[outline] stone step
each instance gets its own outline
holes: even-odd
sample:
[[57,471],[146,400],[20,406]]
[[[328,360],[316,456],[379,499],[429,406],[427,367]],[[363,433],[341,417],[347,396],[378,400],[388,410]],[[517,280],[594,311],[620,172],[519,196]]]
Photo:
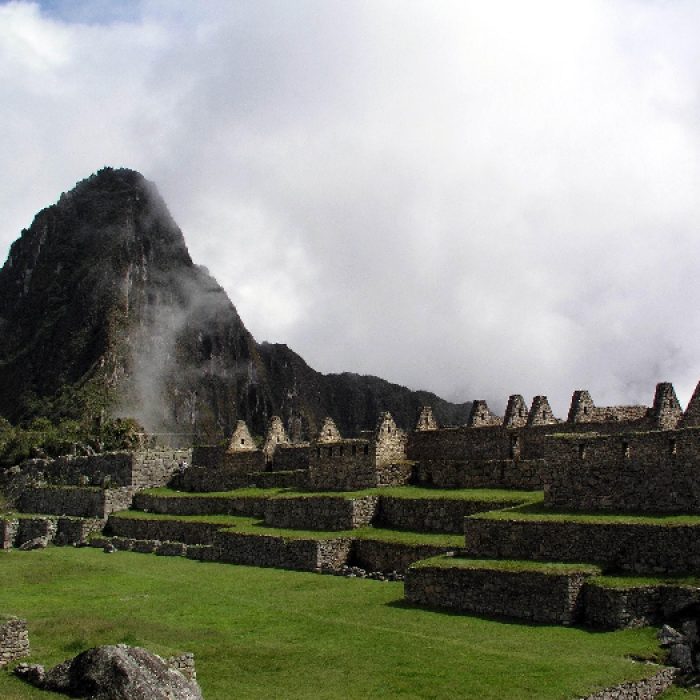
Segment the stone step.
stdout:
[[535,514],[518,514],[514,511],[507,514],[471,516],[465,519],[465,555],[473,558],[492,559],[574,562],[591,562],[610,570],[652,574],[682,574],[700,572],[700,517],[691,520],[654,518],[606,517],[559,516],[552,518]]
[[480,560],[458,557],[443,556],[421,561],[408,568],[405,584],[405,595],[408,602],[431,607],[444,608],[488,616],[513,618],[526,621],[570,625],[578,621],[581,614],[582,588],[587,578],[602,573],[598,567],[586,564],[538,563],[527,561],[510,561]]

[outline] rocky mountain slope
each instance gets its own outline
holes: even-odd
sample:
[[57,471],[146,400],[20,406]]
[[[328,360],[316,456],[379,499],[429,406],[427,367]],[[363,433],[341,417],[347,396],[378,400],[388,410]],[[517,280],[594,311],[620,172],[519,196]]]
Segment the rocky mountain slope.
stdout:
[[39,415],[55,417],[115,414],[136,416],[150,431],[199,435],[199,439],[215,439],[229,434],[238,419],[247,420],[255,433],[262,434],[271,415],[280,414],[288,423],[301,422],[306,433],[312,432],[325,415],[332,415],[345,435],[373,427],[378,411],[390,409],[402,426],[412,425],[422,404],[432,403],[439,420],[449,425],[465,422],[469,405],[452,405],[427,392],[415,392],[373,377],[318,374],[285,345],[258,344],[245,327],[225,292],[205,270],[192,262],[182,234],[154,186],[132,170],[106,168],[83,181],[54,205],[42,210],[14,244],[0,275],[0,414],[15,422]]

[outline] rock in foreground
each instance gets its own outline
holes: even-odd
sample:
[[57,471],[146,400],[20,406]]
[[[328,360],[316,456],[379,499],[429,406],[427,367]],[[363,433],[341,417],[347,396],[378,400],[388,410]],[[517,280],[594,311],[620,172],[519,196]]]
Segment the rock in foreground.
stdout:
[[92,700],[203,700],[198,684],[170,666],[160,657],[142,648],[123,645],[97,647],[86,651],[46,671],[41,666],[22,664],[15,669],[15,673],[34,685],[42,689],[67,694],[72,697],[85,698]]

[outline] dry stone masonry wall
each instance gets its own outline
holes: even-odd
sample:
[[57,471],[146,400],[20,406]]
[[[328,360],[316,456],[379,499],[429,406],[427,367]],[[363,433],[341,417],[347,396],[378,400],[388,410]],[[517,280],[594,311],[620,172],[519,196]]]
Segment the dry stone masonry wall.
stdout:
[[378,500],[378,496],[368,496],[356,498],[350,498],[326,496],[302,496],[300,497],[285,497],[269,499],[266,503],[264,513],[265,523],[274,527],[307,530],[351,530],[369,525],[374,518]]
[[700,427],[685,429],[609,435],[549,436],[546,441],[546,458],[550,468],[545,489],[545,505],[549,507],[586,511],[700,513]]
[[0,616],[0,668],[16,660],[29,655],[30,649],[27,625],[26,621],[15,617],[6,617]]

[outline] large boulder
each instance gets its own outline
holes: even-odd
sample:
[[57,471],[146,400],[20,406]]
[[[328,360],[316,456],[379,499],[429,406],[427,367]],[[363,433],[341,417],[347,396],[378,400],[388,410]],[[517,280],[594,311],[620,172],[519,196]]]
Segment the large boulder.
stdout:
[[187,679],[180,671],[176,670],[160,657],[142,648],[123,645],[113,645],[90,649],[46,671],[41,666],[21,664],[15,671],[22,678],[42,689],[66,694],[73,697],[95,700],[203,700],[197,681]]

